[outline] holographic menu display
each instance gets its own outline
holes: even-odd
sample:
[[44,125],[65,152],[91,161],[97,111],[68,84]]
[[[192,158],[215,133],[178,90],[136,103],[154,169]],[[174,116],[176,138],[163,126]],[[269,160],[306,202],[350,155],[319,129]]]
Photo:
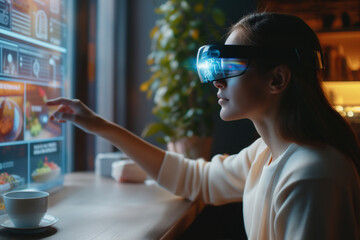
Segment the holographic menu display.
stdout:
[[[49,121],[49,116],[56,109],[46,106],[46,100],[64,95],[64,89],[67,73],[66,65],[67,49],[67,0],[0,0],[0,194],[19,188],[33,188],[46,189],[61,184],[63,179],[65,147],[65,128],[57,123]],[[0,211],[3,206],[0,201]]]

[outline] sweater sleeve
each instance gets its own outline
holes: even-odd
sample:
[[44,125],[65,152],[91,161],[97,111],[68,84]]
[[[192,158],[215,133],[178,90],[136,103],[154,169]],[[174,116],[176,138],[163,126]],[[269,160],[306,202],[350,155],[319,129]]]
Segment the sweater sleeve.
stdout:
[[243,149],[239,154],[226,157],[223,155],[217,155],[212,158],[211,162],[207,162],[202,159],[195,160],[187,159],[183,155],[171,152],[167,152],[159,173],[157,181],[162,186],[171,192],[179,196],[192,200],[199,198],[208,204],[218,205],[242,200],[242,196],[246,178],[250,169],[252,160],[257,149],[261,144],[257,141],[247,148]]

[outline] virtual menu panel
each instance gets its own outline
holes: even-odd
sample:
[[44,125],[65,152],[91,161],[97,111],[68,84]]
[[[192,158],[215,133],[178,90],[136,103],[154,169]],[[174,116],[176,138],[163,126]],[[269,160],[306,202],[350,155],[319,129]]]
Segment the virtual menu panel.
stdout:
[[3,77],[20,78],[29,81],[45,82],[54,85],[60,86],[65,74],[65,69],[63,60],[65,55],[56,51],[38,47],[31,46],[30,44],[22,43],[19,41],[11,41],[1,38],[0,39],[1,63],[0,75],[5,76]]
[[66,10],[66,1],[62,0],[0,0],[0,27],[12,32],[16,33],[39,40],[48,42],[55,45],[65,46],[66,40]]
[[[0,194],[17,189],[22,189],[28,187],[41,189],[61,184],[62,180],[62,161],[63,157],[62,146],[62,141],[48,141],[46,142],[41,142],[29,144],[24,144],[5,146],[0,146]],[[0,201],[0,211],[4,209],[3,201]]]
[[3,207],[1,199],[1,194],[10,190],[32,187],[30,188],[48,189],[62,184],[65,159],[65,131],[64,126],[49,119],[57,107],[50,107],[45,104],[48,99],[64,96],[66,73],[66,59],[68,54],[66,46],[66,31],[67,27],[66,16],[66,0],[0,0],[0,157],[0,212]]

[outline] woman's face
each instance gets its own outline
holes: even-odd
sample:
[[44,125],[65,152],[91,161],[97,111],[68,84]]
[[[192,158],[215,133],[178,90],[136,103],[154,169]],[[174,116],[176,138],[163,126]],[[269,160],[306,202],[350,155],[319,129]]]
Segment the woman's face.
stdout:
[[[269,74],[261,74],[256,71],[251,62],[244,75],[217,81],[214,82],[214,86],[218,89],[217,95],[219,99],[218,102],[221,107],[220,116],[223,120],[228,121],[247,118],[253,120],[263,117],[267,110],[270,94],[268,91],[268,82]],[[230,34],[225,43],[225,45],[246,45],[246,44],[242,37],[243,30],[236,30]]]

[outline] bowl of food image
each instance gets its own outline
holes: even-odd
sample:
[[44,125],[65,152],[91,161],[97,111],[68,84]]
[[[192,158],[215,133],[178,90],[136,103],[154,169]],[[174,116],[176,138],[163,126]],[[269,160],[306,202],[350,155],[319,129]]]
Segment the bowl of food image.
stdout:
[[24,179],[17,175],[13,174],[9,174],[6,172],[2,172],[4,173],[0,173],[0,193],[1,193],[15,189],[23,185],[24,183]]
[[11,99],[7,98],[3,98],[1,102],[0,103],[0,141],[16,141],[20,134],[23,129],[23,115],[21,109],[17,103]]
[[61,172],[61,169],[56,163],[48,161],[48,159],[49,158],[45,157],[44,161],[40,160],[38,166],[32,173],[32,175],[31,175],[34,182],[48,182],[53,180],[59,177]]

